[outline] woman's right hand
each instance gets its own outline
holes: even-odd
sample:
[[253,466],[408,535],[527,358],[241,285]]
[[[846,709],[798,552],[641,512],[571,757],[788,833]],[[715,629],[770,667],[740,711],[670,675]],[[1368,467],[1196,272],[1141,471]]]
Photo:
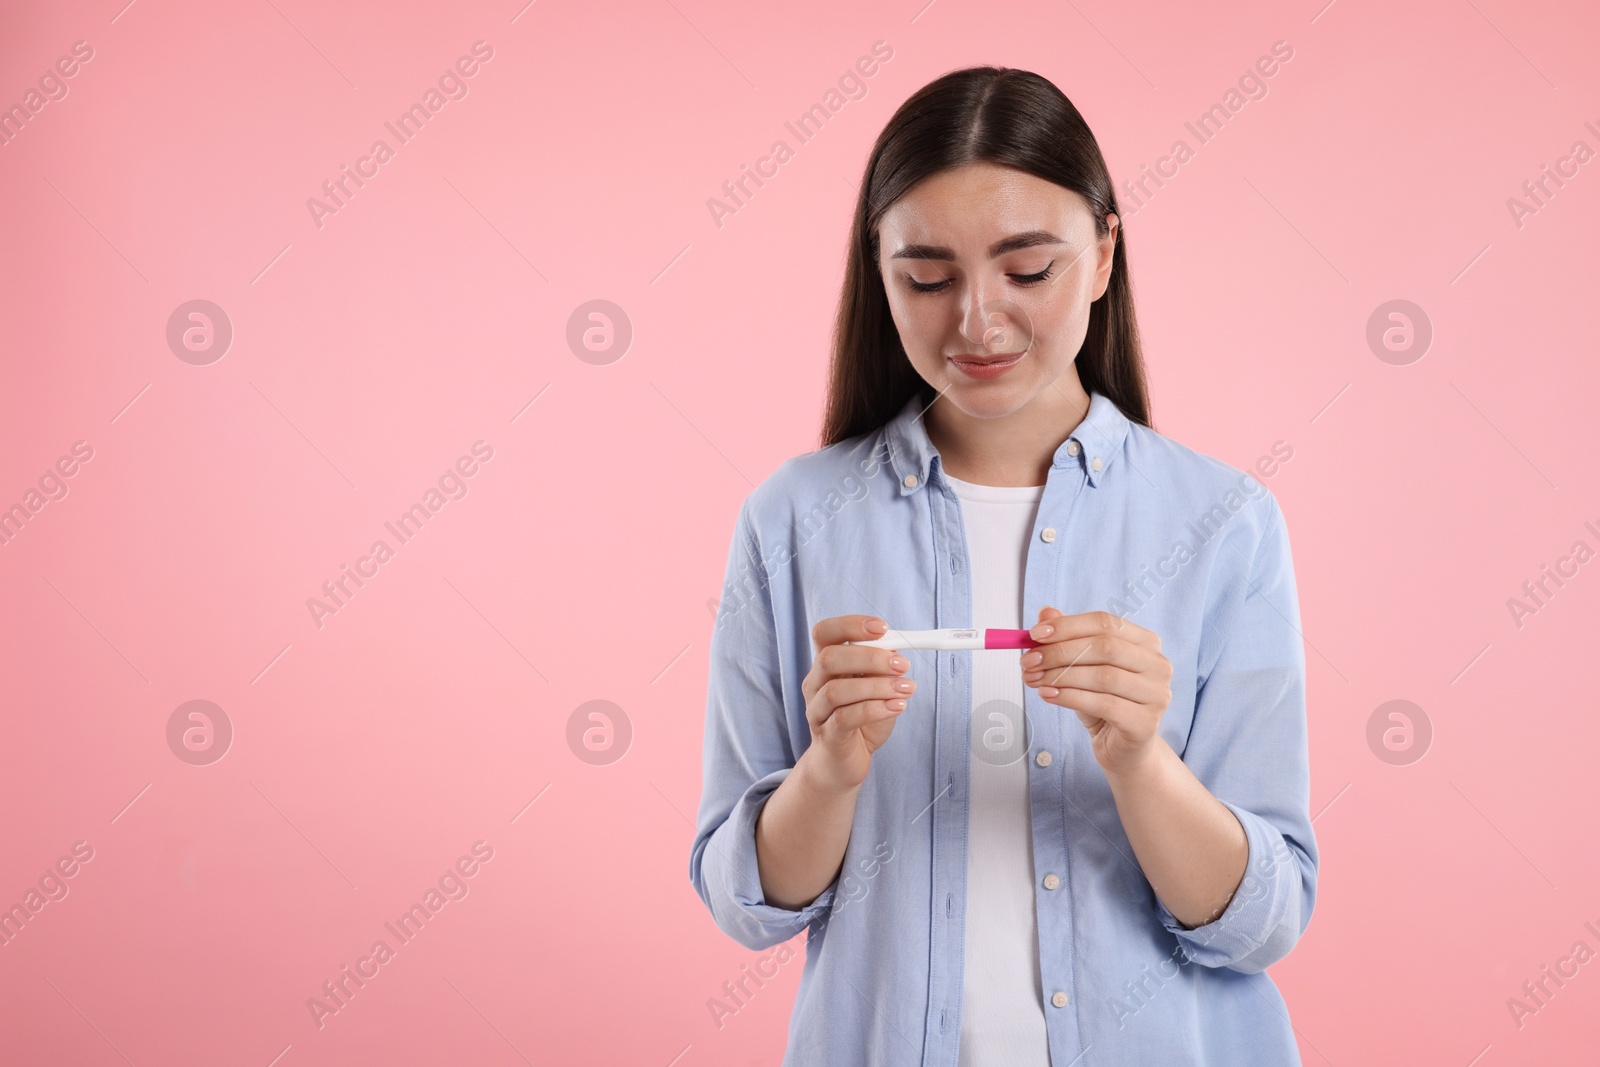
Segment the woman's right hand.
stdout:
[[801,757],[812,762],[812,780],[822,788],[844,792],[860,786],[868,774],[872,754],[887,741],[916,684],[904,676],[910,662],[894,650],[849,645],[843,642],[877,639],[887,632],[887,623],[868,615],[847,615],[820,620],[812,630],[816,654],[802,686],[813,743]]

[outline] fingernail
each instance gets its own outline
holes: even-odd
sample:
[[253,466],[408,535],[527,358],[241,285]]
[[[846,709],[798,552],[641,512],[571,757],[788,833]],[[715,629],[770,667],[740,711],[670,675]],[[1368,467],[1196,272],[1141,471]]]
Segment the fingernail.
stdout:
[[897,698],[886,702],[889,709],[897,713],[904,710],[907,703],[905,699]]
[[884,621],[877,619],[869,619],[866,624],[867,631],[877,634],[882,634],[887,632],[888,627]]
[[892,669],[898,671],[903,671],[909,668],[909,661],[903,657],[896,655],[891,658],[890,664]]
[[1053,632],[1053,626],[1049,624],[1042,624],[1031,630],[1031,635],[1036,639],[1043,639],[1049,637]]

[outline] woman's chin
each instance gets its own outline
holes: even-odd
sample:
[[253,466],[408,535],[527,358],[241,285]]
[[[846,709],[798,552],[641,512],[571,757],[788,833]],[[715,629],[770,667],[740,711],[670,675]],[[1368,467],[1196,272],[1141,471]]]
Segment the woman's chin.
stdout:
[[1011,414],[1023,407],[1034,394],[1032,383],[1019,379],[1015,381],[973,382],[965,379],[952,382],[944,397],[969,417],[980,418],[1000,418]]

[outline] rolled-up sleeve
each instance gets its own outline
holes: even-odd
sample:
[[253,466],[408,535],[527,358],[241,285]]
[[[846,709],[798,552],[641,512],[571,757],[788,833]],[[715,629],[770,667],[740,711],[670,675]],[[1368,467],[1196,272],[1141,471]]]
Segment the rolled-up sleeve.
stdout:
[[1220,650],[1201,641],[1201,667],[1215,659],[1198,684],[1193,721],[1183,759],[1199,780],[1240,820],[1249,847],[1245,873],[1228,906],[1213,921],[1188,929],[1157,899],[1160,918],[1189,959],[1209,967],[1224,967],[1246,973],[1258,973],[1290,953],[1309,923],[1315,899],[1318,853],[1309,814],[1309,783],[1304,648],[1288,533],[1276,500],[1267,492],[1261,500],[1269,512],[1245,578],[1220,591],[1217,604],[1208,610],[1206,624],[1221,642]]
[[747,500],[741,510],[730,549],[711,645],[702,766],[702,791],[689,866],[690,880],[720,929],[750,950],[760,950],[788,940],[815,922],[824,921],[837,887],[837,879],[806,907],[794,911],[766,903],[760,881],[755,842],[755,827],[764,803],[794,768],[795,758],[785,711],[771,588],[761,567]]

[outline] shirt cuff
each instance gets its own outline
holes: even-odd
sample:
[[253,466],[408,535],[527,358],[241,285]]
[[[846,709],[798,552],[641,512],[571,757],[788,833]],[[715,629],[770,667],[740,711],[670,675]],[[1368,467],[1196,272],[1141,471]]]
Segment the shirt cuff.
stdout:
[[709,837],[702,859],[703,875],[708,894],[707,902],[719,927],[747,948],[757,951],[788,940],[829,913],[837,888],[837,878],[806,906],[795,911],[766,902],[760,881],[754,831],[763,805],[793,769],[786,766],[753,782],[739,799],[721,826]]
[[1288,954],[1303,931],[1301,903],[1304,898],[1301,866],[1281,832],[1264,818],[1227,801],[1221,802],[1233,812],[1245,831],[1248,849],[1245,873],[1226,909],[1215,919],[1195,928],[1184,927],[1157,896],[1158,912],[1162,925],[1176,937],[1187,959],[1208,967],[1226,967],[1246,973],[1257,973]]

